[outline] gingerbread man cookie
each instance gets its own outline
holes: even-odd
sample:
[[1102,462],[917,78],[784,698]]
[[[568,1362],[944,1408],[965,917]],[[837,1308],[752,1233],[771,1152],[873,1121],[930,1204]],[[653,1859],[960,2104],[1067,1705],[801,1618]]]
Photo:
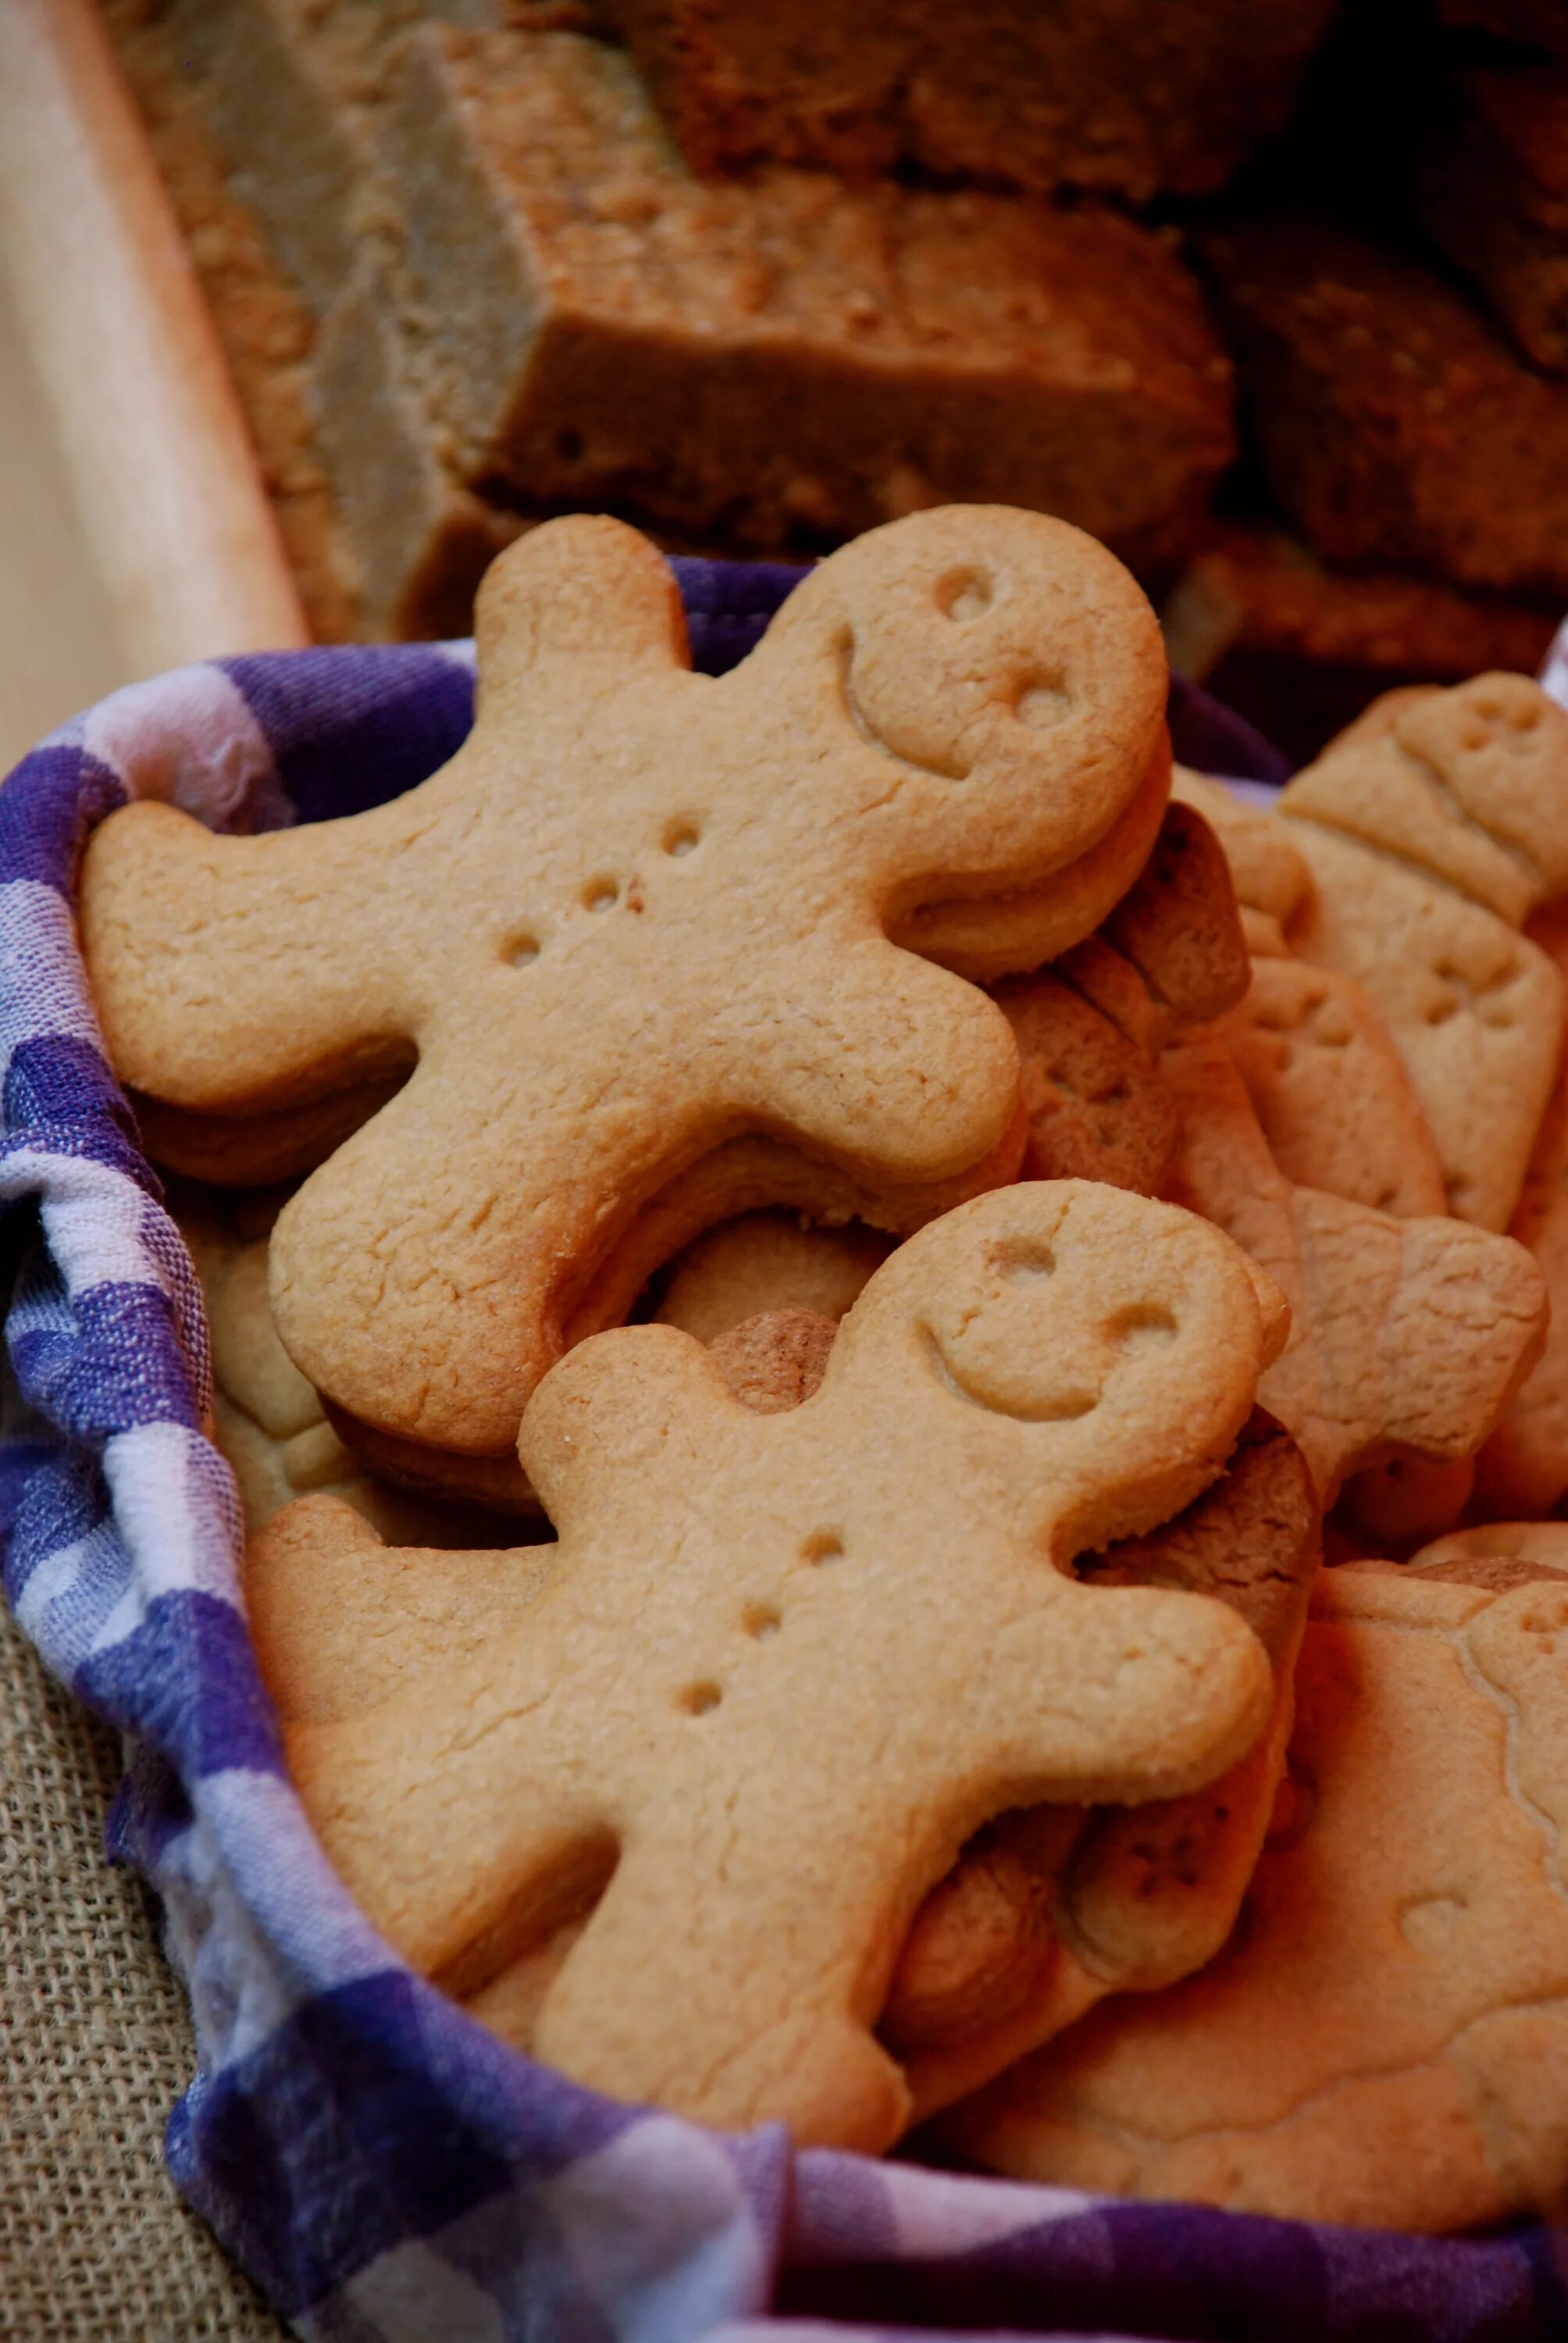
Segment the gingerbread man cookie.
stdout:
[[707,1342],[758,1314],[789,1309],[806,1309],[837,1323],[893,1247],[889,1238],[859,1226],[835,1228],[809,1225],[779,1211],[747,1214],[715,1226],[676,1259],[653,1314],[659,1322],[674,1325]]
[[[987,1818],[1018,1805],[1176,1796],[1224,1771],[1257,1740],[1272,1702],[1270,1664],[1255,1635],[1226,1604],[1179,1591],[1078,1584],[1065,1568],[1074,1554],[1168,1520],[1218,1474],[1248,1414],[1260,1364],[1279,1335],[1281,1303],[1237,1248],[1191,1215],[1101,1187],[1030,1183],[979,1199],[920,1233],[880,1269],[843,1324],[819,1388],[789,1412],[758,1416],[735,1401],[702,1348],[671,1327],[627,1327],[577,1348],[529,1403],[519,1447],[561,1534],[554,1568],[512,1626],[363,1714],[287,1728],[290,1770],[344,1882],[407,1958],[483,2011],[487,1989],[598,1896],[530,2025],[532,2048],[585,2082],[724,2125],[782,2117],[801,2138],[883,2147],[908,2118],[908,2086],[870,2034],[915,1908]],[[343,1506],[307,1498],[265,1533],[317,1554],[374,1546],[373,1534]]]
[[[1259,1400],[1286,1424],[1308,1458],[1326,1507],[1350,1475],[1392,1457],[1464,1468],[1539,1353],[1545,1319],[1544,1286],[1531,1257],[1515,1242],[1443,1216],[1403,1220],[1287,1180],[1275,1162],[1219,1029],[1206,1027],[1171,1048],[1163,1061],[1182,1115],[1182,1141],[1170,1193],[1227,1230],[1278,1283],[1292,1305],[1290,1340],[1260,1384]],[[1443,1521],[1452,1520],[1464,1500],[1465,1485],[1442,1483]]]
[[[1560,1059],[1553,1087],[1537,1133],[1510,1232],[1537,1260],[1552,1297],[1552,1312],[1543,1354],[1478,1460],[1478,1489],[1487,1510],[1503,1513],[1539,1513],[1553,1509],[1568,1491],[1568,1063]],[[1568,980],[1568,903],[1547,905],[1530,923],[1529,934]]]
[[1556,1068],[1563,1032],[1563,983],[1553,961],[1520,932],[1530,911],[1568,888],[1568,715],[1524,677],[1490,673],[1448,690],[1405,691],[1375,705],[1282,792],[1280,812],[1313,875],[1313,898],[1292,920],[1290,944],[1305,960],[1359,980],[1377,1001],[1411,1075],[1442,1163],[1449,1210],[1487,1229],[1508,1227]]
[[1197,2201],[1272,2216],[1432,2232],[1568,2207],[1568,1899],[1561,1850],[1568,1816],[1568,1578],[1499,1587],[1476,1563],[1483,1583],[1423,1578],[1387,1566],[1322,1574],[1297,1671],[1297,1716],[1288,1778],[1236,1939],[1220,1962],[1164,1995],[1109,2005],[945,2120],[947,2142],[995,2171],[1074,2187]]
[[709,1151],[756,1131],[880,1192],[949,1182],[1002,1147],[1017,1112],[1017,1051],[1005,1019],[976,989],[890,941],[923,903],[1063,881],[1143,787],[1162,738],[1165,674],[1153,614],[1121,567],[1090,538],[1042,516],[968,506],[915,514],[836,553],[799,586],[752,656],[718,681],[689,672],[678,597],[661,557],[622,524],[575,516],[527,535],[492,567],[477,609],[480,688],[475,731],[446,769],[398,800],[347,819],[254,838],[215,837],[166,805],[129,806],[94,833],[82,874],[83,942],[115,1067],[133,1089],[198,1115],[265,1117],[417,1067],[403,1087],[298,1192],[277,1223],[270,1267],[275,1316],[290,1357],[337,1408],[397,1440],[493,1463],[507,1459],[528,1394],[569,1342],[585,1298],[648,1201]]
[[208,1317],[213,1355],[212,1438],[234,1473],[247,1532],[253,1534],[299,1494],[322,1491],[353,1505],[391,1544],[458,1548],[493,1545],[499,1534],[517,1534],[517,1523],[468,1504],[429,1501],[370,1477],[328,1423],[319,1396],[289,1360],[274,1327],[266,1287],[268,1235],[282,1200],[276,1191],[234,1194],[178,1185],[168,1195],[169,1207],[196,1265]]
[[1251,958],[1248,983],[1222,1020],[1223,1037],[1281,1172],[1298,1186],[1317,1188],[1399,1216],[1442,1214],[1447,1209],[1442,1168],[1411,1078],[1382,1013],[1365,987],[1350,976],[1300,960],[1286,943],[1285,930],[1297,917],[1310,917],[1314,886],[1309,865],[1281,817],[1243,802],[1221,784],[1177,769],[1178,800],[1201,810],[1217,832],[1232,873]]

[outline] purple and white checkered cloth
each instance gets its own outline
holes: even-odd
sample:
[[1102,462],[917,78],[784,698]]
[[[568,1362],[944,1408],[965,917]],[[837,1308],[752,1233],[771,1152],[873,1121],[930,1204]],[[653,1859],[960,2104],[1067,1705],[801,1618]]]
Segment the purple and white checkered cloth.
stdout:
[[[1436,2241],[1102,2199],[792,2147],[779,2127],[732,2138],[594,2096],[505,2046],[397,1961],[337,1884],[291,1791],[237,1597],[240,1518],[230,1471],[200,1432],[209,1387],[207,1338],[196,1282],[105,1060],[75,940],[71,900],[81,847],[93,824],[130,798],[166,798],[220,830],[256,830],[348,812],[407,789],[451,755],[472,720],[470,647],[295,652],[209,662],[118,693],[45,742],[0,788],[0,1224],[9,1367],[0,1403],[0,1524],[8,1600],[52,1668],[138,1749],[110,1821],[110,1853],[139,1865],[163,1898],[168,1945],[196,2012],[198,2071],[168,2120],[166,2152],[176,2183],[300,2334],[337,2343],[811,2343],[939,2333],[1273,2339],[1273,2343],[1522,2343],[1568,2332],[1568,2244],[1533,2223],[1479,2238]],[[755,642],[796,572],[678,562],[698,666],[721,672]],[[1247,729],[1195,694],[1173,708],[1187,760],[1269,782],[1284,769]]]

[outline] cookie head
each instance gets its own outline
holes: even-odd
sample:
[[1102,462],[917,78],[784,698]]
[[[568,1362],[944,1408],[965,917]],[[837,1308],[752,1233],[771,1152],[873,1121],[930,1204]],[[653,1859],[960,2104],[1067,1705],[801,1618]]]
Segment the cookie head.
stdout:
[[1023,1183],[960,1209],[900,1249],[844,1323],[845,1365],[861,1342],[884,1340],[886,1312],[905,1314],[908,1373],[935,1382],[955,1404],[1017,1427],[1054,1481],[1073,1486],[1056,1534],[1060,1556],[1153,1526],[1190,1502],[1219,1472],[1250,1412],[1256,1378],[1282,1342],[1289,1315],[1278,1292],[1225,1235],[1191,1214],[1089,1182]]
[[[779,650],[812,632],[835,667],[845,710],[859,737],[898,765],[943,779],[979,799],[1003,835],[1014,796],[1053,807],[1052,832],[1040,855],[1037,876],[1082,854],[1121,813],[1162,746],[1167,673],[1155,616],[1131,574],[1098,543],[1063,522],[1011,508],[952,506],[920,513],[855,542],[797,590],[769,632]],[[980,808],[963,809],[971,828]]]
[[1492,671],[1448,690],[1422,695],[1397,709],[1392,729],[1400,747],[1436,772],[1462,812],[1527,864],[1539,879],[1541,897],[1557,895],[1568,883],[1568,715],[1535,683],[1523,675]]

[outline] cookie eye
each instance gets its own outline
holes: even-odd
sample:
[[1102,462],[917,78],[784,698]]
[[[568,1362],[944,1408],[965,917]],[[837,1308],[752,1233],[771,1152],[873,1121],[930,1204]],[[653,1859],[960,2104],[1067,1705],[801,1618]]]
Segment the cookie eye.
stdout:
[[539,939],[530,930],[523,930],[508,939],[502,946],[501,957],[509,965],[519,968],[528,966],[538,958],[540,950]]
[[704,1680],[688,1686],[678,1695],[677,1705],[683,1713],[695,1718],[706,1715],[720,1704],[723,1696],[719,1686],[710,1681]]
[[845,1549],[839,1534],[830,1530],[819,1530],[806,1539],[801,1546],[801,1559],[814,1567],[834,1562],[842,1557]]
[[1003,1249],[997,1258],[997,1267],[1010,1283],[1026,1286],[1055,1275],[1057,1265],[1055,1254],[1047,1244],[1015,1242]]
[[982,616],[990,607],[994,597],[991,579],[979,569],[966,568],[943,578],[936,589],[937,607],[946,618],[957,624],[969,623]]
[[582,900],[585,908],[591,911],[601,912],[613,908],[618,900],[619,890],[617,882],[612,879],[601,877],[589,881],[583,890]]
[[1049,730],[1063,721],[1070,710],[1070,696],[1059,679],[1039,678],[1026,682],[1015,699],[1013,712],[1019,722],[1033,730]]
[[667,828],[662,840],[663,851],[673,857],[683,857],[692,852],[699,842],[700,830],[695,820],[682,819],[670,823]]
[[1115,1313],[1107,1324],[1108,1338],[1123,1352],[1135,1353],[1163,1349],[1174,1340],[1178,1330],[1175,1316],[1161,1304],[1142,1303],[1129,1306]]

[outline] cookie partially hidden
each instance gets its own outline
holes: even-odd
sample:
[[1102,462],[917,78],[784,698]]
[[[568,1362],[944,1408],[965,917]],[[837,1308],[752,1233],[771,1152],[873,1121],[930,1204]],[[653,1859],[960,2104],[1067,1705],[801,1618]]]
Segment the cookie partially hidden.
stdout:
[[[628,1327],[579,1344],[544,1382],[526,1417],[519,1450],[561,1536],[538,1591],[508,1579],[504,1556],[481,1564],[517,1597],[482,1644],[459,1634],[378,1704],[284,1703],[288,1764],[328,1854],[372,1920],[412,1964],[579,2081],[729,2127],[779,2117],[803,2139],[885,2147],[910,2118],[910,2085],[872,2033],[916,1908],[984,1823],[1014,1808],[1178,1798],[1221,1775],[1259,1741],[1275,1698],[1267,1653],[1231,1604],[1174,1586],[1096,1585],[1070,1575],[1071,1558],[1171,1520],[1222,1472],[1283,1325],[1278,1296],[1230,1240],[1188,1213],[1102,1187],[1069,1182],[1016,1185],[957,1210],[909,1242],[877,1272],[839,1329],[820,1385],[799,1404],[760,1415],[739,1403],[701,1346],[669,1326]],[[347,1509],[317,1498],[288,1509],[265,1533],[252,1567],[266,1572],[280,1546],[374,1584],[383,1549]]]
[[1264,1835],[1283,1760],[1292,1712],[1292,1675],[1320,1552],[1320,1517],[1307,1463],[1282,1426],[1256,1409],[1223,1475],[1180,1516],[1155,1531],[1078,1558],[1075,1574],[1090,1585],[1164,1585],[1215,1596],[1231,1605],[1259,1636],[1274,1669],[1275,1698],[1269,1727],[1238,1765],[1203,1790],[1149,1806],[1029,1809],[990,1825],[920,1908],[892,1977],[879,2030],[904,2059],[920,2113],[940,2107],[1051,2037],[1108,1994],[1163,1986],[1203,1964],[1228,1937]]
[[1499,1590],[1482,1562],[1479,1584],[1374,1568],[1330,1571],[1320,1578],[1297,1671],[1297,1717],[1288,1775],[1235,1938],[1219,1961],[1166,1995],[1110,2005],[945,2119],[945,2140],[990,2169],[1032,2179],[1161,2198],[1186,2198],[1271,2216],[1432,2231],[1568,2208],[1568,1895],[1560,1852],[1568,1815],[1568,1583],[1558,1574]]

